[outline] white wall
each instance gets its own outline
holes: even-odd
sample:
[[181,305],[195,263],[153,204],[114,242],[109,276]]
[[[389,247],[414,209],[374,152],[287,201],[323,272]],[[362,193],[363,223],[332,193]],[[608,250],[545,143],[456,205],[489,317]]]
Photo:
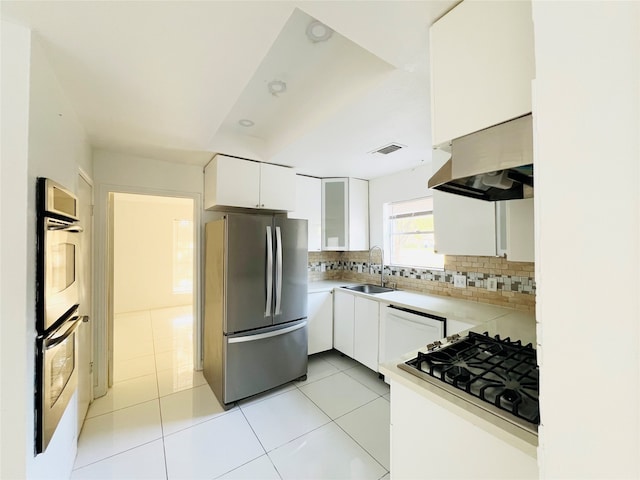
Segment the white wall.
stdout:
[[[26,423],[27,411],[32,409],[29,392],[33,384],[33,372],[27,368],[29,347],[26,342],[32,342],[27,323],[32,318],[33,306],[27,306],[27,275],[24,267],[28,257],[26,212],[28,208],[27,193],[29,86],[29,71],[31,35],[29,30],[3,21],[1,25],[1,99],[0,208],[0,223],[2,230],[0,237],[0,443],[0,478],[25,478],[28,448],[27,435],[32,429]],[[11,234],[7,234],[7,225],[11,225]]]
[[426,185],[432,173],[431,162],[409,170],[369,180],[369,203],[370,245],[383,245],[383,228],[384,224],[383,213],[383,205],[387,203],[408,200],[432,195],[432,191]]
[[114,199],[115,216],[114,233],[114,312],[118,313],[192,304],[192,293],[173,293],[173,220],[193,220],[193,199],[124,194],[115,194]]
[[640,188],[640,95],[640,2],[533,2],[536,60],[534,91],[536,192],[535,197],[537,308],[539,357],[542,361],[540,402],[541,416],[539,458],[541,478],[640,478]]
[[[3,211],[2,268],[3,281],[2,286],[2,367],[3,391],[2,440],[2,478],[68,478],[75,458],[77,431],[76,397],[74,396],[46,452],[34,458],[34,441],[33,437],[34,417],[33,391],[35,366],[36,214],[36,179],[40,176],[49,177],[75,191],[79,166],[91,175],[91,158],[87,139],[72,107],[63,92],[42,48],[35,37],[31,38],[28,30],[2,22],[2,78],[3,114],[2,207]],[[27,132],[25,128],[26,112],[25,91],[28,87],[28,159],[24,143]],[[5,403],[5,379],[10,382],[8,394],[13,398]],[[4,235],[7,223],[11,225],[11,235]],[[4,412],[4,408],[11,408],[8,419]],[[11,275],[11,282],[4,276],[6,271]],[[5,135],[11,138],[5,147]],[[10,209],[10,215],[5,216],[5,209]]]

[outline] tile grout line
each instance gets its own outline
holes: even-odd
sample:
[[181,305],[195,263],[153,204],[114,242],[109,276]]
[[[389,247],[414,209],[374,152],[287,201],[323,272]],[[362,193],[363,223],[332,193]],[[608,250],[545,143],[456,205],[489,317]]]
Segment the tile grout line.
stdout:
[[[249,426],[254,435],[258,441],[264,452],[264,456],[265,454],[269,460],[277,473],[281,479],[283,478],[270,456],[269,456],[267,451],[259,437],[255,431],[253,426],[249,420],[246,416],[245,413],[239,404],[235,402],[238,409]],[[245,465],[261,457],[262,455],[250,460],[242,465],[239,466],[230,471],[223,474],[224,475]]]
[[150,326],[152,342],[154,353],[154,368],[156,379],[157,398],[160,421],[161,435],[163,451],[163,455],[165,475],[165,479],[169,479],[168,471],[168,467],[164,428],[162,413],[162,409],[160,397],[160,389],[159,384],[157,362],[156,356],[157,356],[155,343],[156,343],[154,332],[153,321],[152,317],[149,311],[150,321]]
[[352,413],[361,408],[374,402],[383,397],[379,395],[379,397],[366,403],[347,413],[337,418],[333,421],[336,425],[339,428],[372,458],[377,463],[388,473],[389,471],[384,465],[383,466],[379,460],[367,449],[362,445],[350,434],[335,421]]
[[86,467],[100,463],[111,458],[113,458],[141,447],[152,443],[161,440],[161,438],[157,438],[150,440],[122,451],[109,455],[106,457],[99,459],[78,467],[73,468],[72,471],[79,470]]

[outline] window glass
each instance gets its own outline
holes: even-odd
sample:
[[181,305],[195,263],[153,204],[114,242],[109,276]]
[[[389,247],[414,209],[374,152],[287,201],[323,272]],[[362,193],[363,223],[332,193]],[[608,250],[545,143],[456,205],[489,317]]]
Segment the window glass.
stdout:
[[388,204],[385,210],[387,215],[386,222],[387,242],[386,249],[390,252],[390,265],[406,266],[433,269],[444,269],[444,256],[434,253],[434,235],[433,202],[432,196],[422,198]]

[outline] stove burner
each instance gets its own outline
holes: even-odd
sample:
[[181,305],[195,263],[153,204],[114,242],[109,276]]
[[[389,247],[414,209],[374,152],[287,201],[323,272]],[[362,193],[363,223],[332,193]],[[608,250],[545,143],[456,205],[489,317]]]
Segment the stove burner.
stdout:
[[456,382],[468,382],[471,377],[471,373],[465,368],[461,366],[454,366],[448,369],[447,368],[445,375]]
[[515,402],[515,401],[520,399],[521,398],[519,394],[519,393],[514,390],[510,389],[505,389],[501,395],[497,396],[501,399],[502,399],[506,400],[510,402]]
[[450,344],[446,344],[440,348],[426,353],[419,352],[417,357],[399,366],[415,375],[424,374],[435,378],[512,414],[517,417],[533,424],[539,424],[539,408],[538,404],[539,372],[536,362],[536,353],[531,344],[523,346],[520,341],[512,341],[508,338],[502,339],[498,336],[491,338],[486,333],[482,335],[470,331],[468,336]]

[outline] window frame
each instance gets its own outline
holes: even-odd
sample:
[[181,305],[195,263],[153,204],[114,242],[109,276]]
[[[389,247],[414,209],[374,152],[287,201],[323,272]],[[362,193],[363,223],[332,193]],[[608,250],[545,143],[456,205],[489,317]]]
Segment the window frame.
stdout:
[[[429,270],[444,271],[444,255],[433,252],[433,255],[441,257],[441,263],[436,264],[420,265],[398,263],[393,261],[397,257],[398,253],[393,251],[394,240],[394,236],[411,235],[433,235],[435,241],[435,225],[433,221],[433,203],[431,199],[431,209],[426,210],[422,209],[393,215],[392,210],[394,205],[404,204],[434,198],[431,196],[426,196],[411,199],[388,202],[384,204],[384,217],[383,221],[384,245],[385,254],[389,260],[387,264],[392,267],[409,268],[425,270]],[[393,225],[394,220],[405,218],[423,217],[431,216],[433,227],[431,230],[418,230],[406,232],[394,232]]]

